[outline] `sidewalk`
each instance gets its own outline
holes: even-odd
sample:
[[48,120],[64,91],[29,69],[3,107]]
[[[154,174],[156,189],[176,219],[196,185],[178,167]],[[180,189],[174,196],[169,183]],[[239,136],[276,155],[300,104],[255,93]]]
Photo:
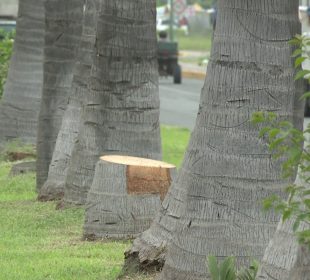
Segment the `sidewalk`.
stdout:
[[[208,58],[210,54],[209,55],[209,52],[196,51],[184,50],[179,52],[179,64],[181,65],[182,69],[182,76],[186,78],[199,79],[205,80],[206,72],[207,65],[198,65],[199,60],[204,58]],[[193,62],[185,62],[181,60],[187,59],[191,60],[192,59],[197,61],[197,63]]]
[[182,76],[185,78],[200,79],[204,80],[206,76],[206,65],[202,66],[190,63],[180,62],[179,64],[181,65],[182,69]]
[[185,50],[181,50],[183,51],[179,51],[179,56],[182,57],[200,58],[204,57],[208,57],[210,56],[210,52],[204,51],[197,51]]

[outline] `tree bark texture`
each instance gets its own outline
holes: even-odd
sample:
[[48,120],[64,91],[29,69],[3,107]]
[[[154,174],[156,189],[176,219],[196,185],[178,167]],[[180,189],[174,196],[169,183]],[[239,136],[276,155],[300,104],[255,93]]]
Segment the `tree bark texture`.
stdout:
[[185,199],[185,190],[181,188],[183,184],[179,181],[187,177],[180,174],[185,171],[181,169],[178,171],[178,175],[172,180],[172,184],[166,196],[149,229],[145,231],[134,240],[132,247],[125,252],[125,261],[123,269],[124,273],[132,273],[141,271],[144,272],[156,272],[161,270],[164,264],[167,249],[167,245],[171,242],[172,234],[176,226],[176,224],[181,215],[182,206]]
[[[155,223],[155,229],[159,229],[168,240],[161,240],[161,234],[149,232],[133,245],[142,244],[136,253],[137,257],[151,256],[158,245],[168,242],[169,248],[161,279],[198,280],[207,278],[206,258],[210,255],[216,256],[221,260],[227,256],[236,256],[237,265],[247,265],[251,258],[261,258],[269,240],[275,230],[279,217],[273,213],[261,213],[261,201],[272,194],[283,195],[282,190],[287,183],[281,176],[281,163],[273,160],[265,139],[258,138],[260,126],[251,124],[251,115],[257,111],[276,111],[282,119],[294,121],[298,127],[302,126],[302,104],[295,105],[302,91],[300,85],[294,84],[294,69],[291,57],[293,49],[287,42],[300,31],[300,24],[298,20],[298,1],[260,0],[219,0],[218,5],[218,19],[206,80],[202,91],[199,110],[194,131],[178,178],[172,186],[171,194],[177,193],[177,197],[164,202],[162,213]],[[174,234],[169,245],[171,230]],[[293,112],[298,113],[293,118]]]
[[181,216],[177,223],[168,251],[165,264],[160,279],[197,280],[208,278],[206,256],[213,255],[221,260],[227,256],[235,256],[238,265],[248,265],[252,258],[259,259],[263,256],[266,247],[275,230],[279,217],[273,213],[262,213],[261,208],[263,199],[273,194],[283,195],[282,190],[287,183],[282,179],[281,162],[273,160],[265,140],[259,138],[259,126],[254,126],[250,121],[252,114],[257,111],[277,112],[279,118],[293,121],[298,127],[302,127],[302,102],[295,104],[302,92],[302,83],[294,83],[295,70],[291,56],[294,48],[287,43],[293,36],[300,32],[300,24],[298,18],[298,1],[286,0],[228,0],[220,0],[218,5],[219,9],[217,24],[207,78],[202,92],[199,111],[196,124],[183,166],[184,171],[181,175],[186,174],[187,179],[180,180],[186,190],[186,197]]
[[64,113],[67,106],[69,94],[71,89],[73,74],[73,69],[76,57],[77,48],[79,44],[82,28],[84,0],[45,0],[45,7],[46,15],[45,26],[44,69],[44,80],[41,107],[39,115],[38,128],[37,151],[37,190],[41,188],[47,179],[49,166],[53,153],[56,140],[61,124]]
[[100,14],[98,19],[96,41],[96,52],[93,59],[90,81],[89,80],[87,101],[83,109],[81,124],[77,142],[74,147],[66,181],[64,203],[85,204],[88,191],[92,183],[96,163],[101,155],[120,154],[157,159],[161,159],[161,151],[159,117],[159,105],[156,31],[156,1],[144,0],[133,1],[125,0],[109,0],[101,2]]
[[[302,244],[298,244],[296,235],[293,231],[293,226],[294,220],[291,219],[285,222],[280,221],[278,225],[277,230],[269,244],[266,250],[259,269],[258,275],[256,279],[261,280],[310,280],[310,248]],[[310,190],[310,185],[304,180],[304,176],[297,176],[295,183],[298,186],[306,186]],[[310,228],[309,224],[301,223],[301,224],[297,231],[307,230]],[[306,139],[304,147],[309,146],[309,139]],[[306,177],[309,177],[308,173]]]
[[86,0],[85,9],[83,20],[83,27],[81,39],[73,72],[73,80],[68,105],[64,114],[61,127],[57,139],[50,166],[49,165],[48,177],[42,188],[40,190],[38,199],[42,201],[62,199],[64,192],[64,185],[69,164],[71,158],[72,150],[77,139],[79,129],[81,113],[83,101],[87,95],[87,83],[89,79],[92,61],[92,56],[94,52],[96,33],[95,35],[96,28],[97,16],[99,8],[100,0]]
[[44,11],[43,0],[24,0],[19,2],[19,9],[16,28],[16,36],[13,49],[13,54],[10,63],[8,77],[4,89],[4,94],[1,101],[0,108],[0,139],[1,143],[17,138],[26,143],[35,144],[37,135],[37,123],[38,113],[40,106],[43,81],[43,54],[44,32]]
[[86,215],[84,227],[84,238],[88,240],[105,239],[131,239],[150,227],[151,223],[163,200],[170,186],[175,170],[175,166],[164,162],[141,158],[118,156],[104,156],[97,163],[93,182],[87,197],[86,210]]
[[[256,279],[261,280],[310,280],[310,252],[308,246],[299,244],[295,235],[292,230],[293,226],[293,221],[288,221],[284,223],[280,222],[273,238],[270,242],[266,250]],[[310,227],[302,223],[300,230],[305,229]]]

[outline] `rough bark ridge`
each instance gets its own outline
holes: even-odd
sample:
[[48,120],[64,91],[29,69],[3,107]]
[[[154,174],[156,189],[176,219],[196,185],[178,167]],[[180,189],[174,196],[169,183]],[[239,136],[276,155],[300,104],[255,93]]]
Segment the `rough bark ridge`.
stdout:
[[83,27],[81,39],[78,50],[76,61],[73,72],[73,79],[71,91],[67,108],[63,117],[61,128],[58,135],[50,166],[49,165],[48,177],[42,188],[40,189],[39,200],[53,200],[62,199],[64,192],[64,187],[66,175],[71,157],[72,151],[77,138],[79,127],[83,101],[87,95],[87,83],[89,79],[92,61],[92,56],[94,52],[95,42],[95,30],[100,0],[86,0],[85,10],[83,20]]
[[140,233],[149,228],[156,213],[160,207],[161,203],[170,187],[172,176],[175,171],[175,166],[164,162],[145,159],[120,156],[104,156],[97,163],[93,182],[87,197],[84,230],[84,238],[90,240],[110,238],[111,239],[131,239],[135,237]]
[[[261,213],[261,200],[275,193],[283,196],[282,189],[288,183],[282,180],[280,163],[273,160],[264,140],[258,137],[259,127],[250,123],[251,115],[256,111],[276,111],[282,119],[293,121],[302,128],[302,103],[295,109],[295,103],[302,91],[301,84],[294,84],[294,69],[291,57],[293,49],[287,42],[301,30],[298,18],[298,1],[286,0],[220,0],[218,18],[208,73],[201,97],[200,106],[195,128],[183,167],[188,178],[185,184],[181,179],[182,187],[187,190],[182,214],[177,223],[168,251],[165,264],[160,279],[198,280],[207,279],[206,256],[214,255],[221,259],[227,256],[236,256],[237,265],[248,265],[252,258],[260,260],[278,222],[278,216],[273,213]],[[298,111],[298,117],[292,115]]]
[[156,1],[144,0],[135,1],[123,0],[108,0],[102,2],[97,25],[96,46],[96,53],[93,61],[90,81],[88,85],[89,92],[86,104],[83,109],[81,128],[78,136],[78,140],[74,147],[66,181],[64,203],[85,204],[88,191],[92,183],[96,163],[101,155],[114,154],[122,154],[157,159],[161,159],[161,151],[159,121],[159,104],[158,83],[156,25]]
[[39,115],[38,128],[37,151],[37,189],[39,190],[45,182],[47,178],[49,165],[52,157],[57,136],[60,128],[63,115],[67,105],[72,83],[74,64],[82,30],[82,24],[84,0],[45,0],[45,7],[46,14],[45,25],[44,70],[44,80],[41,106]]
[[172,233],[176,225],[177,220],[180,218],[182,206],[185,198],[185,190],[181,188],[181,184],[180,179],[187,178],[186,174],[183,174],[184,170],[182,168],[178,173],[178,177],[172,179],[172,184],[158,212],[149,229],[143,232],[139,237],[134,240],[131,248],[125,252],[125,263],[123,269],[125,273],[129,273],[141,271],[160,271],[164,265],[167,246],[170,242],[172,237]]
[[[275,228],[279,217],[271,213],[265,215],[261,213],[261,200],[274,193],[282,194],[281,190],[286,183],[281,177],[280,163],[273,161],[264,140],[258,138],[259,127],[253,126],[250,122],[252,113],[260,110],[277,111],[282,118],[293,120],[293,110],[295,100],[301,92],[294,84],[294,69],[290,56],[293,50],[287,43],[300,29],[298,18],[298,3],[294,1],[243,1],[239,0],[227,1],[221,0],[219,4],[218,20],[210,62],[208,66],[206,81],[201,96],[200,107],[193,135],[179,176],[171,191],[172,197],[175,190],[178,195],[174,200],[168,198],[154,226],[160,233],[151,230],[134,243],[137,248],[136,255],[143,261],[142,256],[156,256],[156,249],[166,241],[160,235],[168,235],[166,242],[169,242],[170,235],[168,226],[175,232],[165,267],[161,277],[165,279],[206,279],[206,256],[213,255],[223,258],[232,255],[236,256],[238,264],[247,264],[251,257],[260,258]],[[298,111],[300,114],[294,119],[301,127],[302,121],[302,108],[300,104]],[[163,259],[162,250],[157,250],[161,260]]]
[[16,30],[16,36],[7,80],[4,89],[4,94],[0,106],[0,142],[3,143],[8,140],[18,138],[27,143],[35,144],[37,133],[37,120],[41,99],[43,80],[43,53],[44,31],[44,13],[43,0],[24,0],[19,2],[19,9]]
[[[256,279],[261,280],[310,280],[310,252],[308,247],[298,244],[296,237],[292,231],[293,223],[289,221],[284,223],[280,222],[274,237],[270,242],[265,252],[265,254],[260,267],[260,270]],[[306,225],[302,225],[301,228],[306,228]]]

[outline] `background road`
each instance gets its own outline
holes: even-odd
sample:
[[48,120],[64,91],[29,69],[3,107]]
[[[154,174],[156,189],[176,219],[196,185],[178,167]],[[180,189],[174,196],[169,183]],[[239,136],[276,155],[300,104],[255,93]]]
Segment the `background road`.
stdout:
[[201,90],[203,86],[204,80],[187,79],[183,79],[182,84],[178,85],[173,84],[172,78],[160,78],[160,84],[159,89],[161,105],[160,118],[161,123],[163,124],[182,127],[188,128],[192,130],[195,124],[196,117],[198,110],[200,96]]

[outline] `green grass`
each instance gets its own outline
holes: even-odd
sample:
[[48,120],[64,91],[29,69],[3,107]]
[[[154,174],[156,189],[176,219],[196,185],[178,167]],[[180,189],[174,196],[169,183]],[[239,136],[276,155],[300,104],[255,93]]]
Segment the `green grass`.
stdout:
[[10,154],[15,153],[24,153],[29,154],[29,159],[33,158],[36,152],[34,146],[29,144],[24,144],[20,141],[22,140],[17,139],[6,143],[4,146],[1,146],[0,151],[0,161],[4,161],[11,160],[9,159],[13,156]]
[[161,130],[162,144],[163,156],[163,160],[167,162],[175,164],[178,168],[181,165],[186,148],[189,141],[190,133],[188,129],[182,128],[178,128],[166,126],[163,126]]
[[176,32],[175,39],[179,44],[179,50],[183,50],[200,51],[210,52],[211,48],[212,41],[211,39],[212,37],[211,32],[203,34],[191,33],[187,36],[185,35],[181,32]]
[[[129,242],[86,242],[81,240],[84,217],[84,208],[73,208],[60,211],[55,211],[55,202],[42,203],[36,202],[35,183],[35,174],[28,174],[12,178],[8,176],[11,164],[1,161],[0,167],[0,280],[40,280],[44,279],[67,280],[75,279],[84,280],[91,280],[95,279],[106,280],[117,279],[122,267],[124,250],[129,246]],[[164,160],[175,164],[179,166],[182,160],[183,154],[189,138],[189,130],[167,127],[162,127],[162,131]],[[138,276],[133,278],[124,278],[140,280],[153,278]]]

